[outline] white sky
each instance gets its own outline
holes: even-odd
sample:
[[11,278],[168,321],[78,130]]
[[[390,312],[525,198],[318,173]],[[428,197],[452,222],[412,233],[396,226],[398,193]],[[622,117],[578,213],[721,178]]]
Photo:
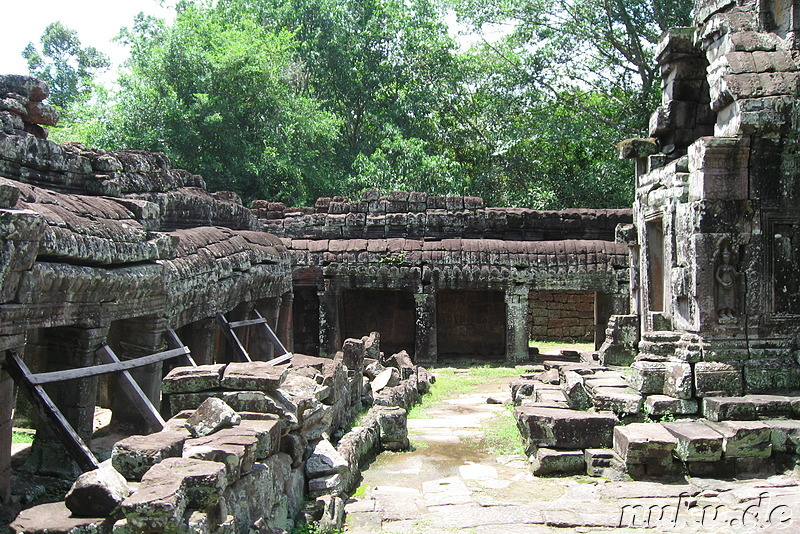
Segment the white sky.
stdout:
[[57,21],[76,31],[83,46],[93,46],[111,57],[112,63],[118,65],[127,58],[127,50],[123,47],[111,42],[122,26],[132,26],[135,14],[142,12],[162,18],[171,18],[171,10],[160,6],[160,0],[35,0],[32,4],[25,1],[12,0],[2,2],[3,26],[0,36],[0,74],[27,74],[27,64],[20,53],[30,41],[37,45],[46,27],[51,23]]

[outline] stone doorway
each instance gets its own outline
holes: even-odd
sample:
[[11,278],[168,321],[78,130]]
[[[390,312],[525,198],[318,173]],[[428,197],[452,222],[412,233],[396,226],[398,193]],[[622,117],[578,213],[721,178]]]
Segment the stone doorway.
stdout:
[[362,289],[364,290],[347,290],[343,292],[341,329],[342,339],[351,338],[359,338],[373,331],[380,332],[382,349],[387,356],[405,349],[412,357],[415,344],[415,321],[416,309],[414,297],[410,291],[392,290]]
[[437,292],[437,311],[438,353],[440,358],[504,359],[506,352],[506,336],[507,326],[505,298],[503,291],[479,291],[475,290],[463,291],[446,290]]

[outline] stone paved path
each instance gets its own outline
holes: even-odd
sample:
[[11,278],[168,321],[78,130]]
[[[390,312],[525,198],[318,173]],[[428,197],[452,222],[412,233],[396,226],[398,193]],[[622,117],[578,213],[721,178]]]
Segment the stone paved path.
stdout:
[[617,482],[588,477],[538,478],[533,476],[524,455],[488,455],[478,443],[488,419],[503,416],[504,406],[486,403],[487,396],[508,399],[508,379],[493,379],[478,390],[449,400],[428,411],[428,419],[409,419],[409,434],[417,450],[405,453],[383,453],[364,473],[363,490],[347,504],[347,532],[351,534],[436,533],[461,532],[477,534],[516,534],[621,532],[656,532],[687,533],[800,533],[800,487],[798,478],[784,475],[762,480],[728,481],[697,479],[671,484],[647,482]]

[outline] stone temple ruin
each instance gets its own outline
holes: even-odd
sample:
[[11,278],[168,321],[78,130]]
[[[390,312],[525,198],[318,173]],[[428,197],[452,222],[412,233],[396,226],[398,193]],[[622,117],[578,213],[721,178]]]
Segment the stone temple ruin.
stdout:
[[[360,468],[379,451],[407,447],[404,410],[428,390],[432,377],[421,365],[452,358],[529,363],[531,338],[595,341],[596,351],[576,361],[552,361],[511,385],[518,424],[536,475],[584,473],[614,477],[738,476],[796,469],[800,448],[800,364],[797,357],[800,320],[800,219],[793,204],[800,196],[799,139],[800,20],[794,0],[697,0],[694,27],[667,31],[656,51],[663,78],[663,102],[650,119],[650,138],[622,141],[620,156],[636,160],[636,194],[633,210],[537,210],[486,207],[479,197],[434,197],[423,193],[366,191],[359,199],[323,198],[310,209],[257,200],[249,210],[232,192],[208,192],[201,177],[173,168],[165,155],[136,151],[111,152],[49,142],[44,129],[58,120],[43,83],[24,76],[0,76],[0,343],[7,361],[0,375],[0,501],[8,511],[16,507],[10,449],[14,409],[23,405],[10,374],[24,361],[23,382],[37,392],[37,380],[54,379],[45,390],[77,437],[90,446],[96,405],[111,409],[113,423],[137,433],[118,442],[98,471],[65,459],[62,435],[41,423],[26,463],[26,472],[80,477],[65,501],[23,511],[11,525],[17,532],[55,531],[41,519],[59,521],[59,531],[104,532],[280,532],[299,518],[341,525],[344,497],[357,485]],[[167,420],[141,414],[109,375],[75,375],[98,364],[98,354],[112,354],[115,371],[127,365],[142,394]],[[142,367],[135,360],[161,354],[164,358]],[[350,425],[365,406],[370,409],[354,428]]]

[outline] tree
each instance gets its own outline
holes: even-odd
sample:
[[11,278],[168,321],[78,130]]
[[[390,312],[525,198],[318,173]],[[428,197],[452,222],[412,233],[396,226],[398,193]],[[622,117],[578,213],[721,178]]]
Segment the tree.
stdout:
[[74,103],[84,100],[91,94],[95,76],[110,67],[109,57],[93,47],[82,47],[76,31],[67,27],[60,22],[53,22],[47,26],[40,40],[41,50],[31,42],[23,50],[22,55],[27,61],[30,74],[47,82],[50,88],[49,103],[62,108],[67,108]]
[[124,31],[121,37],[131,48],[130,72],[121,77],[117,105],[112,111],[104,143],[110,147],[142,148],[167,152],[176,165],[202,174],[212,190],[226,189],[236,191],[246,199],[265,198],[295,203],[310,203],[325,187],[328,179],[331,144],[340,123],[333,115],[321,110],[317,100],[302,93],[303,66],[297,62],[295,41],[289,31],[271,32],[246,14],[233,21],[224,21],[210,3],[182,3],[172,25],[139,15],[132,29]]

